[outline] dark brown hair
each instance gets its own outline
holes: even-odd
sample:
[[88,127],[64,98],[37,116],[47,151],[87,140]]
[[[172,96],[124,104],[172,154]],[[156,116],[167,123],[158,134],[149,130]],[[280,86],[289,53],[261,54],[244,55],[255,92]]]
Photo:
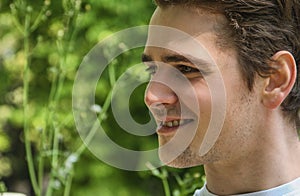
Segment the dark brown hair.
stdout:
[[[179,5],[193,7],[207,8],[211,11],[221,13],[226,16],[228,23],[228,28],[222,29],[228,32],[229,38],[239,55],[239,61],[242,73],[246,79],[249,90],[253,90],[254,80],[257,74],[263,77],[267,76],[274,70],[269,65],[272,56],[277,52],[283,50],[289,51],[294,56],[297,66],[298,73],[295,85],[288,96],[282,104],[283,110],[288,112],[296,121],[299,121],[298,112],[300,108],[300,20],[300,0],[154,0],[162,8],[173,5]],[[222,40],[226,42],[227,40]]]

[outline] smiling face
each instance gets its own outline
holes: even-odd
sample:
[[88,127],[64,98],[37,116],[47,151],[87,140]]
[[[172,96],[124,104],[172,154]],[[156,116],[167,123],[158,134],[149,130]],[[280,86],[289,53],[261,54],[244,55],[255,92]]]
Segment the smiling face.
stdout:
[[[173,6],[162,9],[158,7],[152,18],[150,25],[159,25],[177,29],[190,35],[192,39],[185,38],[181,34],[157,31],[154,26],[149,28],[148,41],[143,56],[143,60],[152,76],[145,94],[145,101],[157,122],[157,132],[159,139],[160,148],[159,152],[161,160],[169,166],[180,167],[187,167],[219,161],[240,158],[250,152],[255,143],[259,124],[254,124],[257,120],[260,112],[259,97],[255,91],[249,92],[242,78],[234,49],[220,47],[216,29],[220,29],[220,24],[225,22],[225,18],[221,15],[206,12],[200,9]],[[208,147],[209,151],[201,154],[201,149]],[[169,144],[167,148],[163,147]]]

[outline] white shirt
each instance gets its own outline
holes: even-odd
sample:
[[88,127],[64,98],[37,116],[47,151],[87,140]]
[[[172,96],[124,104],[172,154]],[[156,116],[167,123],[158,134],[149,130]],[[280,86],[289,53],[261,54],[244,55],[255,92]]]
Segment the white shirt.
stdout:
[[[235,195],[238,196],[300,196],[300,178],[297,178],[297,179],[290,182],[286,184],[270,189],[262,191],[244,194]],[[195,191],[194,196],[217,196],[217,195],[210,193],[207,189],[205,185],[203,188]]]

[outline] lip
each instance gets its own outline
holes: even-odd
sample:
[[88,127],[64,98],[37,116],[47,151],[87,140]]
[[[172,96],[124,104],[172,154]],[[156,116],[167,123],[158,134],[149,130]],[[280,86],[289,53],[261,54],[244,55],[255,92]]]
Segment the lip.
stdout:
[[[165,136],[170,136],[175,134],[178,129],[185,126],[190,123],[194,121],[193,119],[168,119],[164,122],[160,121],[160,125],[158,126],[157,131],[156,131],[158,135]],[[167,125],[168,122],[172,122],[173,121],[180,121],[179,125],[175,126],[174,125],[170,127],[168,126]]]

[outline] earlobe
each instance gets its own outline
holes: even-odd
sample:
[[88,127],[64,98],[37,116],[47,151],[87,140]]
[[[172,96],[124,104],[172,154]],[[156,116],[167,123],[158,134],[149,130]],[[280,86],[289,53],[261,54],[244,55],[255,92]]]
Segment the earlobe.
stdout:
[[266,107],[270,109],[274,109],[278,108],[288,95],[293,87],[295,83],[297,74],[296,64],[293,55],[287,51],[279,51],[272,57],[272,61],[270,62],[270,66],[274,68],[271,74],[265,79],[265,83],[263,91],[263,103]]
[[264,106],[270,109],[275,109],[279,107],[285,98],[285,95],[281,92],[279,88],[275,88],[271,91],[267,90],[264,92],[263,100],[263,104],[266,105]]

